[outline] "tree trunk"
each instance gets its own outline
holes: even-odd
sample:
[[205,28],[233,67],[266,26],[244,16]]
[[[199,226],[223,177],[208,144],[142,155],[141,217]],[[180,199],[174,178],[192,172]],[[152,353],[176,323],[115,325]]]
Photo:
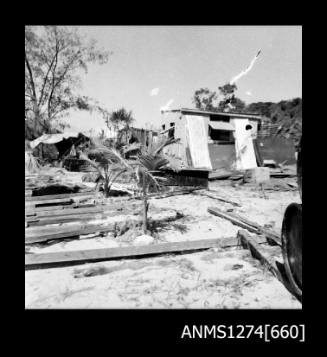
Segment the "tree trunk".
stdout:
[[149,207],[147,200],[146,183],[145,175],[143,173],[143,201],[144,205],[143,210],[143,230],[144,234],[147,234],[147,221],[148,205]]

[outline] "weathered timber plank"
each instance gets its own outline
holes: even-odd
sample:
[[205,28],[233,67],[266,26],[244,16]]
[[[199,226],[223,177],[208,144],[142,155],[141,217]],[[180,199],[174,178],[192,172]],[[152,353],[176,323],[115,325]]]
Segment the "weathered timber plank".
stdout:
[[241,229],[238,233],[238,237],[243,247],[249,249],[254,257],[260,260],[262,264],[268,268],[278,279],[282,281],[283,280],[281,274],[276,265],[276,261],[275,257],[270,256],[266,253],[265,255],[261,249],[256,236],[255,238],[250,235],[245,231]]
[[[192,193],[194,191],[199,190],[203,190],[202,186],[201,188],[195,188],[183,190],[178,190],[170,192],[149,194],[147,197],[150,199],[158,199],[165,198],[173,196],[188,194]],[[132,199],[139,200],[143,198],[140,196],[136,196],[134,197],[130,197],[127,199],[132,200]]]
[[58,252],[35,254],[25,254],[25,266],[71,262],[78,262],[100,260],[106,260],[131,257],[164,254],[180,252],[191,251],[220,247],[234,246],[238,244],[238,239],[235,237],[226,237],[228,238],[212,239],[205,239],[193,241],[175,242],[163,243],[144,246],[133,246],[129,247],[107,248],[75,251]]
[[[48,227],[44,228],[43,226],[39,227],[34,227],[25,229],[25,244],[29,244],[38,242],[42,242],[50,240],[58,239],[62,239],[70,237],[89,234],[99,232],[106,232],[114,230],[115,222],[110,223],[94,224],[83,223],[79,223],[69,226],[62,226]],[[42,228],[38,230],[37,228]]]
[[[42,242],[50,240],[58,239],[62,239],[70,237],[89,234],[99,232],[106,232],[113,231],[116,225],[128,221],[131,225],[132,223],[136,224],[141,222],[141,220],[132,216],[121,215],[107,219],[100,223],[78,223],[70,225],[62,226],[46,226],[26,228],[25,231],[25,244],[30,244],[38,242]],[[167,221],[167,219],[174,219],[177,217],[177,213],[174,213],[174,215],[171,214],[165,217],[156,219],[154,217],[150,217],[150,219],[154,219],[158,222],[163,221]]]
[[[299,298],[293,290],[287,278],[285,271],[284,265],[282,259],[277,259],[277,257],[272,254],[269,255],[269,253],[261,248],[257,241],[258,237],[252,237],[245,231],[241,229],[238,233],[238,237],[243,247],[249,249],[253,257],[259,260],[265,267],[269,269],[272,273],[285,287],[285,288],[301,302],[301,298]],[[280,257],[282,254],[280,251]]]
[[82,209],[87,208],[96,207],[96,203],[95,202],[89,203],[91,202],[85,203],[81,203],[73,202],[72,204],[64,205],[45,206],[37,207],[32,206],[26,207],[25,205],[25,215],[28,216],[37,214],[45,212],[59,211],[59,210],[63,211],[63,209],[66,213],[66,210],[71,209],[75,209],[79,208]]
[[41,200],[33,201],[25,201],[25,206],[28,207],[34,207],[42,205],[55,204],[66,203],[81,202],[86,201],[91,199],[95,196],[85,195],[87,196],[71,197],[64,198],[58,199]]
[[208,207],[208,212],[221,218],[222,218],[226,219],[230,221],[234,224],[246,229],[251,232],[253,233],[260,234],[264,234],[268,239],[272,240],[277,244],[281,246],[281,239],[278,235],[278,234],[270,230],[266,229],[261,226],[242,217],[238,215],[230,213],[224,212],[217,208],[210,207],[209,209]]
[[81,197],[82,196],[91,197],[95,196],[96,192],[94,191],[87,191],[85,192],[72,193],[62,194],[51,195],[35,196],[27,197],[26,196],[25,201],[40,201],[56,199],[69,198]]
[[[74,215],[73,214],[69,215],[55,216],[51,217],[51,216],[41,218],[36,216],[34,217],[32,216],[26,220],[29,227],[38,226],[42,226],[54,224],[66,223],[70,222],[87,221],[106,219],[109,217],[112,217],[124,214],[135,214],[130,210],[124,212],[113,209],[112,210],[102,211],[95,213],[90,213],[82,214],[82,213]],[[141,205],[139,207],[141,210]]]
[[53,204],[68,203],[72,203],[75,201],[71,198],[63,198],[61,199],[52,199],[48,200],[30,201],[25,201],[25,207],[35,206],[40,205]]
[[75,208],[71,206],[57,206],[51,207],[54,209],[48,210],[49,207],[44,207],[44,209],[39,208],[30,210],[26,210],[25,213],[26,218],[32,217],[36,217],[40,218],[45,217],[66,216],[69,215],[82,214],[99,213],[104,212],[124,210],[126,208],[131,209],[138,209],[143,204],[140,202],[133,202],[131,203],[121,203],[109,205],[110,204],[100,205],[82,205]]
[[241,207],[241,204],[238,203],[219,196],[210,194],[211,193],[201,192],[196,192],[197,195],[205,196],[210,198],[219,200],[223,202],[225,202],[231,204],[235,206]]

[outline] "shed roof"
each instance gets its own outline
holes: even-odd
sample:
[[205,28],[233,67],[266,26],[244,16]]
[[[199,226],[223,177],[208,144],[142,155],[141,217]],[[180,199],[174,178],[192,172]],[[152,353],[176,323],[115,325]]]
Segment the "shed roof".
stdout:
[[262,116],[259,115],[254,113],[246,113],[226,112],[220,112],[222,111],[217,112],[211,111],[207,111],[196,109],[181,108],[179,109],[175,109],[164,111],[167,112],[179,112],[185,114],[189,113],[193,114],[202,115],[216,115],[232,117],[234,119],[243,118],[245,118],[262,121]]
[[[63,133],[57,134],[44,134],[38,138],[30,142],[30,145],[33,150],[36,147],[41,143],[48,144],[55,144],[62,141],[62,140],[67,139],[71,137],[76,138],[80,135],[80,132],[74,131],[68,131]],[[86,136],[83,134],[82,134],[82,135]]]

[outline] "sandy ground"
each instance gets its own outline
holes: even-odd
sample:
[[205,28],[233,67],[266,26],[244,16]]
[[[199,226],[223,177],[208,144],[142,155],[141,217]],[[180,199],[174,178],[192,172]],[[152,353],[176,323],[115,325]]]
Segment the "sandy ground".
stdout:
[[[79,265],[74,267],[66,267],[25,271],[26,308],[226,308],[230,309],[241,308],[302,308],[300,304],[270,272],[266,271],[258,261],[252,258],[248,250],[234,249],[227,251],[210,250],[203,252],[189,254],[132,260],[123,260]],[[207,213],[207,207],[217,207],[224,210],[228,209],[280,233],[285,208],[292,202],[300,202],[298,191],[265,191],[265,199],[259,189],[252,184],[236,186],[229,181],[210,181],[210,193],[241,203],[241,207],[196,194],[191,194],[150,200],[150,206],[156,213],[158,209],[164,211],[178,210],[184,216],[175,221],[157,228],[156,237],[153,243],[229,237],[235,237],[239,228],[228,221]],[[124,246],[131,245],[133,241],[124,240],[123,236],[118,239],[109,234],[102,237],[87,236],[82,239],[69,240],[44,246],[36,245],[29,250],[33,252],[42,252]],[[272,180],[270,187],[276,185],[281,180]],[[81,175],[76,173],[73,179],[80,180]]]

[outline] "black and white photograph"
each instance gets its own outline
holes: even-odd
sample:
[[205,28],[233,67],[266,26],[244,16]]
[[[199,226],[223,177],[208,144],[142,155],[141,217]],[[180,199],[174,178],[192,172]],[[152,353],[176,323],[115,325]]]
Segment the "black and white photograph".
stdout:
[[302,26],[292,25],[218,25],[25,25],[25,309],[153,309],[302,310]]

